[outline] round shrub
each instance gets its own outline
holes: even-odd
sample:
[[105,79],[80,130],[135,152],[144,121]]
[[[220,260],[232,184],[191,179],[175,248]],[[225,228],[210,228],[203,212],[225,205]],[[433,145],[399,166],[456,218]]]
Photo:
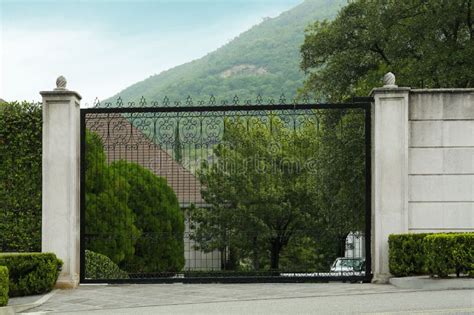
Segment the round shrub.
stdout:
[[22,253],[6,254],[0,254],[0,265],[3,265],[7,267],[9,271],[9,296],[11,297],[46,293],[52,290],[57,280],[63,263],[53,253]]
[[139,235],[139,231],[134,223],[135,220],[133,211],[128,205],[129,192],[130,188],[126,180],[119,174],[110,170],[107,164],[106,155],[103,148],[103,142],[98,134],[91,132],[86,132],[86,171],[85,178],[86,182],[85,215],[85,247],[90,250],[105,255],[117,264],[123,261],[126,256],[133,255],[135,242]]
[[89,250],[85,250],[85,277],[89,279],[127,279],[129,278],[127,273],[119,268],[111,259],[104,255]]
[[175,193],[168,185],[165,179],[157,176],[147,169],[137,164],[121,160],[111,164],[110,169],[112,173],[118,174],[127,180],[130,190],[128,201],[128,207],[132,209],[136,219],[135,224],[141,233],[135,245],[135,253],[127,257],[120,265],[123,269],[129,272],[173,272],[180,271],[184,265],[184,217]]

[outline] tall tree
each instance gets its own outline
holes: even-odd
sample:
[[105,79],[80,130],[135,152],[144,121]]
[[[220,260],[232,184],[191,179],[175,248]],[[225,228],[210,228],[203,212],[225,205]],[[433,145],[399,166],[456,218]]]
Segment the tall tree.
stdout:
[[357,0],[351,2],[340,11],[336,19],[331,22],[316,22],[307,29],[304,43],[301,48],[302,57],[301,68],[309,74],[303,90],[315,94],[320,98],[338,101],[353,95],[367,95],[372,88],[380,85],[380,80],[384,73],[391,71],[396,74],[398,85],[425,88],[450,87],[474,87],[474,57],[473,2],[469,0],[396,0]]
[[203,197],[212,207],[196,210],[192,214],[192,221],[196,222],[196,239],[201,248],[208,250],[218,249],[222,251],[229,246],[231,250],[238,250],[241,256],[251,259],[254,269],[262,269],[261,261],[272,269],[279,269],[280,255],[289,242],[304,227],[308,210],[308,196],[310,192],[302,181],[305,170],[300,163],[306,160],[309,151],[308,146],[303,143],[307,139],[291,129],[285,127],[281,119],[269,116],[269,121],[265,122],[260,118],[237,119],[233,121],[226,119],[223,141],[214,150],[215,158],[214,163],[204,163],[200,171],[200,178],[204,188]]
[[366,190],[365,138],[364,139],[365,128],[364,111],[355,109],[341,111],[337,110],[327,112],[321,116],[320,132],[318,136],[319,142],[317,158],[317,172],[313,173],[309,183],[309,187],[317,187],[311,197],[312,211],[316,212],[312,217],[318,219],[320,228],[313,233],[315,239],[326,244],[327,251],[326,255],[327,263],[332,262],[337,257],[342,257],[345,253],[346,237],[350,232],[365,231]]
[[175,138],[174,145],[174,158],[177,162],[181,163],[182,161],[182,147],[180,133],[179,119],[177,122],[177,125],[175,129],[175,133],[174,138]]
[[[472,87],[474,83],[473,5],[471,0],[450,1],[446,0],[354,0],[341,9],[334,21],[316,22],[307,29],[304,43],[301,48],[302,60],[300,66],[308,75],[301,92],[312,94],[322,100],[340,102],[354,96],[367,96],[371,89],[380,85],[381,78],[388,70],[396,74],[398,85],[423,88],[450,87]],[[364,116],[351,111],[345,113],[339,112],[326,116],[322,125],[320,141],[319,173],[313,180],[318,189],[312,197],[320,215],[326,222],[327,229],[324,234],[328,242],[338,241],[336,256],[344,255],[344,240],[350,229],[364,230],[365,193]]]

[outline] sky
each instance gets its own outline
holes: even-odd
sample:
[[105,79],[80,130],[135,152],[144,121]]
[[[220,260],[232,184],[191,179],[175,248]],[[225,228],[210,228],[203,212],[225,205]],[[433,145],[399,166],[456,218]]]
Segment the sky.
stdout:
[[105,99],[119,92],[132,84],[176,66],[199,58],[220,47],[251,27],[261,22],[264,17],[274,17],[298,4],[304,0],[95,0],[30,1],[22,0],[0,0],[0,98],[9,101],[41,101],[39,91],[54,89],[57,76],[64,75],[68,82],[67,88],[78,92],[83,96],[82,106],[92,105],[95,98]]

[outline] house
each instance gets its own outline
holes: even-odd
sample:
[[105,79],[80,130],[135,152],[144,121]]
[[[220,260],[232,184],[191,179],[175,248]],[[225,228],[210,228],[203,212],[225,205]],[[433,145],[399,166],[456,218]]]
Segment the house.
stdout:
[[351,232],[347,235],[345,245],[345,253],[344,257],[353,258],[364,258],[365,260],[366,254],[365,241],[365,237],[363,233],[359,231],[354,231],[356,232]]

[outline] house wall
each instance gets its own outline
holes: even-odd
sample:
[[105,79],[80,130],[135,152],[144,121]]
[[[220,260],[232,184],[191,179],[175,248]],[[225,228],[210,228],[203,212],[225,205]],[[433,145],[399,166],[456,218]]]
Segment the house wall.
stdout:
[[345,253],[344,257],[351,258],[366,258],[365,237],[363,233],[361,232],[350,232],[346,238],[346,244]]
[[190,227],[190,223],[188,218],[186,218],[185,221],[184,247],[185,265],[184,270],[189,271],[200,271],[221,270],[221,253],[217,250],[207,253],[204,252],[195,248],[196,242],[192,239],[192,235],[193,231]]

